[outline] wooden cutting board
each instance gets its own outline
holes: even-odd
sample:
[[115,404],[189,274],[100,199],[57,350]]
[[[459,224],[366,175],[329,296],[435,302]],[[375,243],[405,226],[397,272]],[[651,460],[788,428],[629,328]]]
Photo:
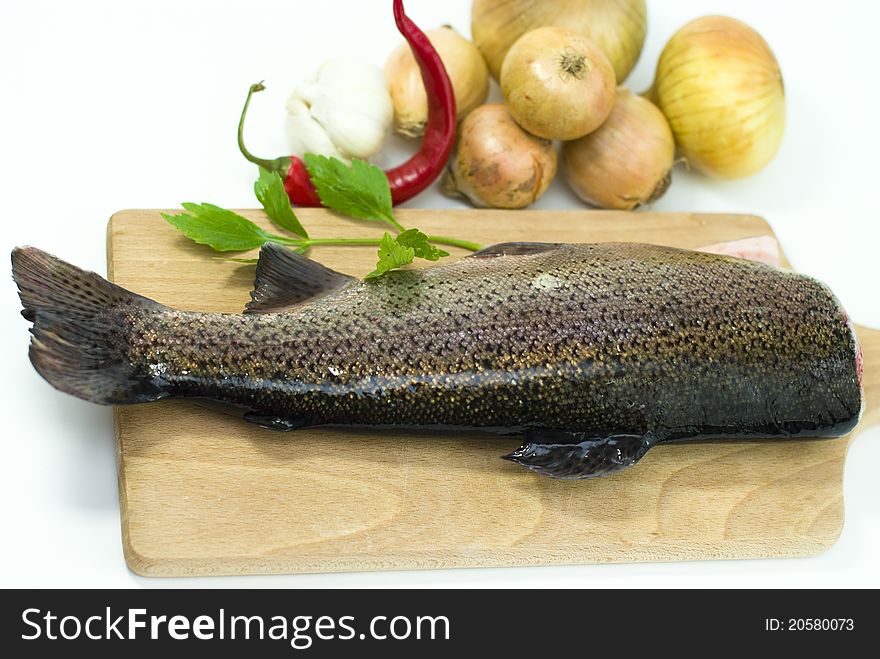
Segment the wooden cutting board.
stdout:
[[[403,432],[361,432],[319,429],[284,434],[265,430],[187,402],[175,401],[115,409],[124,553],[131,569],[140,575],[165,576],[314,572],[793,556],[815,554],[830,547],[841,532],[844,515],[842,487],[844,461],[850,440],[655,447],[637,466],[612,478],[588,481],[557,481],[535,475],[498,457],[519,445],[518,439],[478,435],[408,435]],[[773,232],[763,219],[749,216],[595,212],[398,211],[402,224],[484,243],[535,239],[566,242],[639,241],[690,247]],[[254,268],[212,259],[213,253],[184,239],[153,211],[124,211],[111,218],[108,230],[109,274],[115,282],[165,304],[187,310],[239,312],[248,300]],[[863,343],[868,410],[860,428],[880,419],[880,331],[858,328]],[[376,227],[344,221],[323,210],[299,210],[300,217],[314,236],[376,236]],[[371,271],[375,254],[369,248],[315,249],[313,257],[333,268],[356,276]],[[261,212],[247,211],[243,213],[268,228]]]

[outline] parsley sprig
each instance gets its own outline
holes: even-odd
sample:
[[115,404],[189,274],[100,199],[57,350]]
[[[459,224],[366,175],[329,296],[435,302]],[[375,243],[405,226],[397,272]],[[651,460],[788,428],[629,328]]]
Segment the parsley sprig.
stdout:
[[[306,154],[304,160],[311,179],[324,206],[341,214],[360,220],[387,224],[394,230],[394,234],[387,232],[380,238],[311,238],[292,209],[280,174],[260,168],[259,177],[254,185],[255,194],[273,225],[288,233],[283,235],[266,231],[237,213],[209,204],[183,203],[184,213],[161,215],[172,225],[193,241],[210,247],[219,252],[236,252],[253,250],[268,242],[291,246],[301,253],[319,245],[362,245],[378,247],[376,269],[365,278],[375,279],[390,271],[412,263],[416,258],[435,261],[450,254],[436,245],[452,246],[474,251],[482,247],[474,242],[441,236],[430,236],[415,228],[405,228],[394,217],[390,190],[386,176],[382,170],[363,160],[354,160],[349,167],[336,158]],[[253,263],[254,259],[229,259],[238,262]]]

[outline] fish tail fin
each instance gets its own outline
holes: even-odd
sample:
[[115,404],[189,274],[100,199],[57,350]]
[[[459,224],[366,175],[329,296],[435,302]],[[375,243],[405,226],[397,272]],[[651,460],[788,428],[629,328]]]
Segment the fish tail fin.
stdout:
[[55,388],[85,400],[101,404],[134,403],[154,401],[169,395],[167,388],[161,380],[147,373],[138,373],[130,361],[128,329],[118,312],[124,306],[160,310],[164,308],[156,302],[129,292],[94,273],[82,270],[38,249],[23,246],[12,251],[13,277],[18,287],[23,308],[22,315],[33,323],[29,357],[35,369]]
[[630,467],[640,460],[654,443],[650,437],[637,435],[616,435],[605,437],[586,437],[585,433],[573,433],[558,431],[530,431],[526,433],[525,441],[519,449],[503,457],[519,464],[537,473],[559,479],[586,479],[609,476]]

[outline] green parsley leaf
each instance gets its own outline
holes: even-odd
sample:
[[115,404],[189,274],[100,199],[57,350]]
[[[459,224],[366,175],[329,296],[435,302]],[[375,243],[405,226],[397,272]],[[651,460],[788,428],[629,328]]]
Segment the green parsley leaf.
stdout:
[[393,236],[386,232],[381,240],[378,255],[379,259],[375,270],[371,273],[366,275],[365,279],[374,279],[379,277],[390,271],[413,262],[415,256],[415,252],[414,248],[400,244]]
[[431,244],[428,239],[427,235],[417,229],[412,228],[405,231],[399,234],[396,239],[399,244],[404,246],[413,248],[415,257],[425,259],[431,261],[436,261],[443,257],[449,256],[449,253]]
[[387,222],[399,228],[393,216],[391,195],[387,177],[381,169],[363,160],[354,159],[350,168],[336,158],[305,153],[304,159],[309,175],[324,206],[342,214],[365,220]]
[[217,251],[245,251],[257,248],[269,240],[272,236],[247,219],[231,211],[209,204],[185,203],[181,205],[189,212],[175,215],[162,213],[163,218],[195,242],[209,246]]
[[276,225],[303,238],[308,238],[308,234],[294,213],[282,179],[278,172],[270,172],[260,166],[258,179],[254,184],[254,192],[268,216]]

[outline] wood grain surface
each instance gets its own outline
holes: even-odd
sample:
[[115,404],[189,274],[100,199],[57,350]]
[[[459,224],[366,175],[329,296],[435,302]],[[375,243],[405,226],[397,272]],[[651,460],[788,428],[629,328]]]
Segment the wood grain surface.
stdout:
[[[557,481],[535,475],[498,457],[519,445],[516,439],[479,435],[418,434],[312,429],[282,435],[187,402],[173,401],[115,409],[124,553],[131,569],[140,575],[161,576],[315,572],[789,556],[816,554],[832,546],[843,526],[842,481],[849,440],[655,447],[637,466],[611,478],[589,481]],[[626,240],[690,247],[773,232],[763,219],[749,216],[595,212],[398,211],[402,224],[489,244],[509,240],[580,242]],[[238,313],[249,298],[254,268],[212,259],[213,253],[184,239],[153,210],[117,212],[107,228],[110,278],[131,290],[179,309]],[[861,328],[868,407],[860,428],[880,420],[880,332]],[[349,222],[322,210],[299,210],[299,216],[314,236],[377,236],[377,227]],[[359,277],[373,269],[374,252],[368,248],[331,247],[314,250],[312,256],[331,267]],[[241,211],[265,227],[269,225],[260,211]]]

